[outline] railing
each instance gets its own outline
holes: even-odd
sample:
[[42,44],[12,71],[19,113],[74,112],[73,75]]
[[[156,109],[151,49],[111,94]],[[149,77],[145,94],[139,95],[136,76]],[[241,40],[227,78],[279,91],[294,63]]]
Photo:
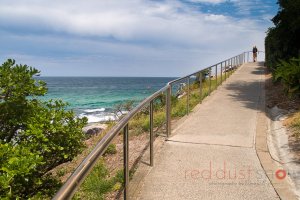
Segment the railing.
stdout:
[[92,151],[81,163],[53,198],[53,200],[60,200],[71,199],[81,184],[91,171],[96,163],[105,151],[114,138],[123,130],[123,144],[124,186],[124,199],[128,199],[129,171],[129,131],[128,124],[130,119],[131,119],[144,108],[149,106],[150,130],[150,166],[153,166],[154,155],[153,150],[154,137],[153,128],[153,104],[156,98],[160,96],[161,94],[166,93],[166,133],[167,139],[171,134],[171,106],[172,86],[181,81],[186,81],[186,91],[187,100],[186,104],[187,114],[189,113],[190,99],[190,79],[198,75],[200,82],[199,89],[200,103],[202,99],[202,81],[203,75],[208,76],[209,86],[209,95],[212,91],[212,78],[215,77],[216,81],[220,78],[220,83],[226,80],[228,72],[240,66],[247,61],[249,61],[249,52],[243,52],[243,53],[211,66],[188,75],[177,79],[170,82],[165,86],[144,100],[139,104],[118,122],[101,140]]

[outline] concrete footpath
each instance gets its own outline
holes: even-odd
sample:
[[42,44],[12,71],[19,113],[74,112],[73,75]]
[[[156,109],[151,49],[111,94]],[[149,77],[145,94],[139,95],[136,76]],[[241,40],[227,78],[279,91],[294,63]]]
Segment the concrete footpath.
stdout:
[[172,131],[172,135],[155,156],[154,165],[147,174],[140,182],[138,186],[138,191],[131,198],[136,199],[223,199],[256,199],[263,200],[280,199],[278,195],[265,172],[257,155],[255,142],[258,119],[258,113],[261,112],[260,108],[264,106],[263,84],[264,80],[264,68],[257,63],[248,63],[239,68],[233,75],[199,105],[194,110],[176,129]]

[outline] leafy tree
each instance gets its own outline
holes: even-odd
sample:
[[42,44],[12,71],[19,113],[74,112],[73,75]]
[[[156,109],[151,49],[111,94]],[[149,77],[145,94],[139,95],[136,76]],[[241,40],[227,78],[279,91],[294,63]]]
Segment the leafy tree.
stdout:
[[[201,82],[199,81],[204,82],[207,76],[208,74],[209,76],[209,69],[205,69],[207,70],[202,70],[201,72],[197,73],[195,81],[197,84],[199,83]],[[200,78],[200,73],[201,75],[201,81]]]
[[133,101],[135,100],[127,100],[127,101],[117,104],[114,107],[114,112],[117,117],[120,116],[118,117],[122,117],[124,114],[124,112],[128,112],[132,110],[135,102]]
[[275,27],[268,29],[267,36],[265,40],[266,58],[267,65],[272,68],[276,68],[280,60],[287,60],[291,58],[300,56],[300,37],[299,39],[300,31],[300,0],[278,0],[279,7],[279,11],[275,17],[272,20],[275,26]]
[[27,199],[37,194],[51,194],[55,188],[55,181],[50,175],[49,171],[63,163],[71,160],[82,150],[84,135],[81,128],[87,123],[86,118],[80,119],[75,117],[73,111],[68,111],[65,109],[67,104],[60,101],[42,101],[37,98],[46,94],[47,90],[46,83],[35,79],[34,76],[38,76],[40,72],[36,69],[25,65],[16,65],[14,60],[9,59],[0,66],[0,198],[7,199],[17,199],[15,198]]

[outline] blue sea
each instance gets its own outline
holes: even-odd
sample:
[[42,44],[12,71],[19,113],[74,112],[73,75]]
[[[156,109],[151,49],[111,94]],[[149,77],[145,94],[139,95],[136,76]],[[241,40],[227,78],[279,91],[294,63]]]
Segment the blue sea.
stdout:
[[42,98],[43,100],[56,99],[60,99],[70,104],[68,109],[73,109],[78,117],[88,117],[89,123],[96,122],[101,122],[111,120],[115,120],[116,116],[114,110],[114,105],[130,100],[134,100],[136,104],[164,86],[168,81],[175,79],[171,77],[104,77],[39,77],[38,79],[45,81],[47,83],[48,93]]

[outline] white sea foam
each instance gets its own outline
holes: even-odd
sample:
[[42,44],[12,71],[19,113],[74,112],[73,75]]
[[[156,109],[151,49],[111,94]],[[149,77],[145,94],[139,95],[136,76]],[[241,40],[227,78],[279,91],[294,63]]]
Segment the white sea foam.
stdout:
[[83,113],[78,116],[81,118],[86,117],[88,119],[88,123],[100,122],[113,121],[117,120],[118,117],[116,116],[112,113],[95,114],[87,114]]
[[118,112],[115,114],[119,117],[122,117],[120,116],[125,115],[129,112],[127,111],[121,111],[123,112]]
[[113,120],[113,121],[117,119],[116,118],[115,116],[96,116],[90,115],[85,117],[89,118],[88,119],[88,123],[99,122],[103,122]]
[[100,108],[98,109],[87,109],[83,111],[87,113],[100,112],[104,112],[105,110],[105,108]]
[[118,120],[121,116],[127,114],[128,112],[129,111],[124,111],[115,113],[109,112],[104,112],[105,110],[105,108],[102,108],[98,109],[89,109],[83,110],[83,113],[79,114],[78,117],[81,118],[85,117],[88,119],[88,123],[103,122],[110,121],[114,121]]

